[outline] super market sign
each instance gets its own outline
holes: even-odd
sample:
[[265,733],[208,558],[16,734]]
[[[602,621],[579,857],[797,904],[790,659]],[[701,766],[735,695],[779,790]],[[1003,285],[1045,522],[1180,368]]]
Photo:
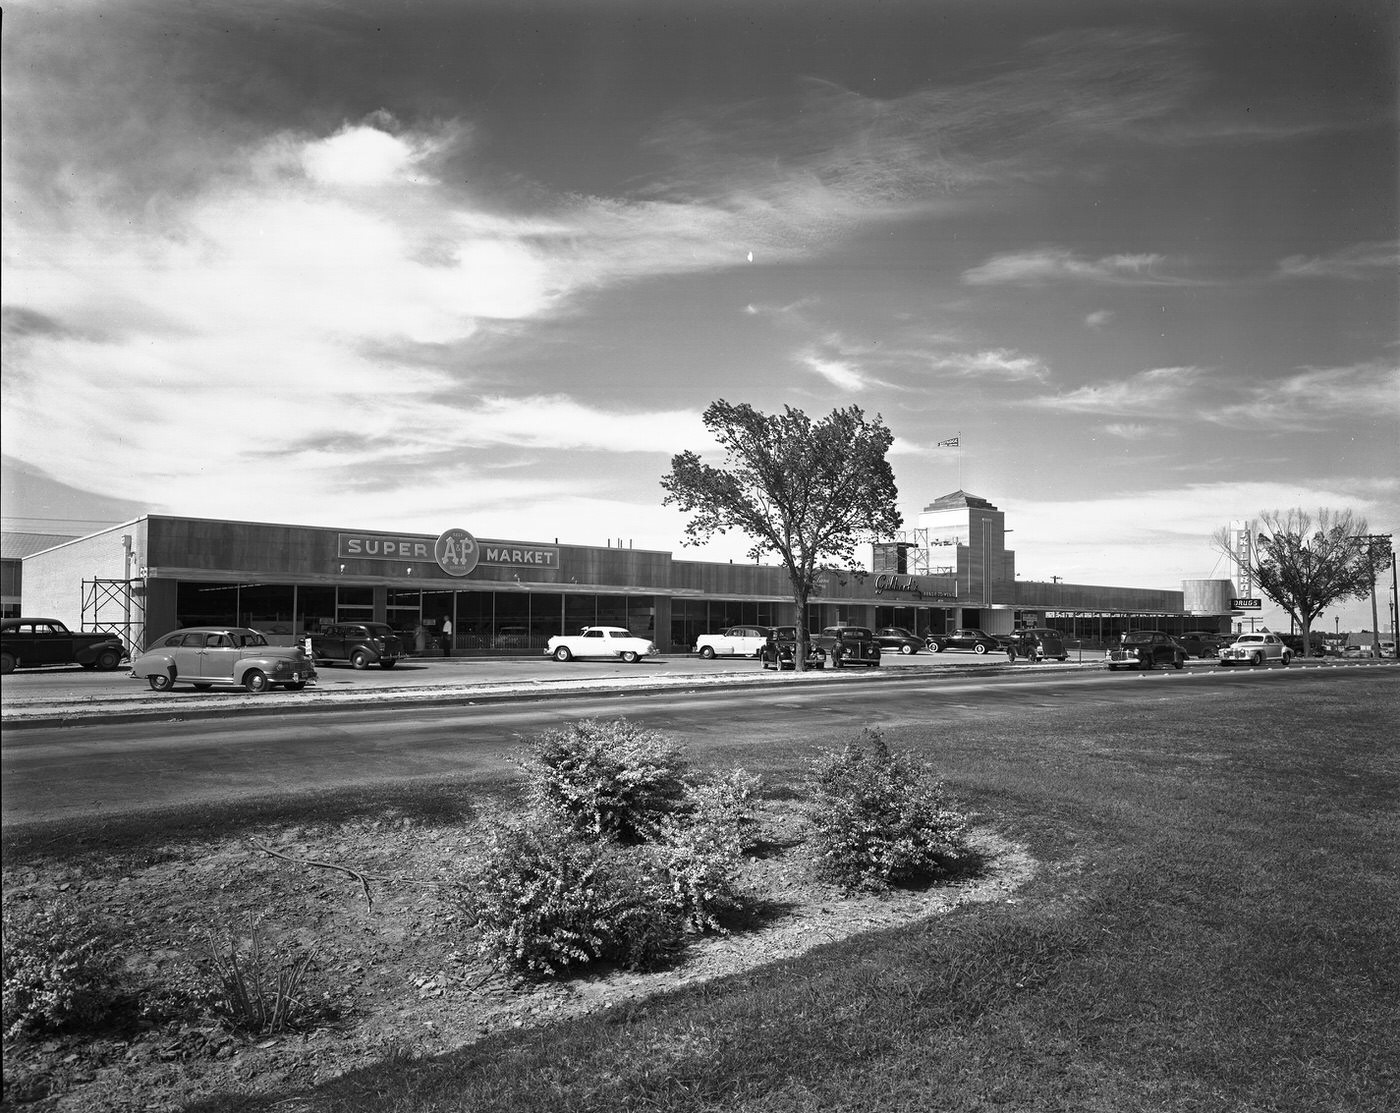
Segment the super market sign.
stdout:
[[465,529],[453,528],[434,538],[417,535],[396,535],[376,533],[342,533],[338,535],[338,554],[341,558],[361,560],[422,562],[432,560],[447,574],[459,577],[468,575],[480,565],[499,567],[530,567],[556,569],[559,565],[559,549],[552,547],[478,541]]

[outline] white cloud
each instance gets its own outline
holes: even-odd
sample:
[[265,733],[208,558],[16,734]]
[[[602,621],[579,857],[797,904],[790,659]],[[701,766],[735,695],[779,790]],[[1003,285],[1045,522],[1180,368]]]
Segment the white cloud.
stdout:
[[1203,369],[1194,367],[1168,367],[1147,370],[1122,380],[1084,386],[1066,393],[1042,396],[1028,400],[1027,405],[1065,412],[1167,416],[1182,416],[1184,407],[1194,400],[1191,389],[1203,374]]
[[931,357],[930,362],[935,369],[952,371],[958,374],[971,377],[991,377],[1012,380],[1043,380],[1049,377],[1049,367],[1037,357],[1024,355],[1009,349],[991,349],[976,352],[958,353]]
[[1064,280],[1104,284],[1133,285],[1176,284],[1182,280],[1158,274],[1160,266],[1166,261],[1162,254],[1126,253],[1088,259],[1062,248],[1046,248],[1038,250],[1002,254],[964,272],[961,280],[968,285],[1037,284],[1049,281]]
[[1102,431],[1111,436],[1126,440],[1141,440],[1152,434],[1153,428],[1141,423],[1121,423],[1110,423],[1101,427]]
[[862,391],[867,385],[863,376],[847,362],[824,358],[812,353],[805,353],[799,357],[799,361],[811,371],[841,389],[853,392]]
[[1098,310],[1086,315],[1085,322],[1086,327],[1095,330],[1099,330],[1105,327],[1112,321],[1114,314],[1108,310]]
[[1278,263],[1275,276],[1281,279],[1322,278],[1363,279],[1379,276],[1393,278],[1400,269],[1400,243],[1393,241],[1378,241],[1353,245],[1326,256],[1289,256]]
[[1281,378],[1251,385],[1244,400],[1203,412],[1202,417],[1217,423],[1250,428],[1305,430],[1329,427],[1340,417],[1390,423],[1395,437],[1400,435],[1400,367],[1375,361],[1343,367],[1307,368]]

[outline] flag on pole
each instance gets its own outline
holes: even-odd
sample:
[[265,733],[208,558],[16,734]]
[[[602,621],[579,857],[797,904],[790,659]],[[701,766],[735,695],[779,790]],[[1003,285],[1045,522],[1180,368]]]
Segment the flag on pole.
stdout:
[[959,437],[955,437],[937,442],[936,447],[959,447],[960,443]]

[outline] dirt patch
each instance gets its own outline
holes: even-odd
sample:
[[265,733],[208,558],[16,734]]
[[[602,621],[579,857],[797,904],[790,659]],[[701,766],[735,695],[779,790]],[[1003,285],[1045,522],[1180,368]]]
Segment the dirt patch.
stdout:
[[109,925],[121,941],[131,982],[151,986],[192,987],[211,932],[246,933],[259,918],[267,941],[318,948],[310,981],[326,1017],[308,1030],[262,1038],[239,1037],[208,1016],[166,1017],[158,1006],[104,1038],[67,1036],[15,1042],[4,1050],[5,1105],[46,1110],[172,1111],[218,1091],[288,1094],[381,1058],[442,1053],[501,1030],[548,1023],[801,954],[818,945],[939,914],[965,903],[1006,899],[1036,868],[1024,850],[987,830],[974,835],[984,865],[973,876],[917,892],[851,897],[817,879],[803,844],[805,821],[789,802],[769,801],[762,816],[762,852],[744,860],[742,890],[760,913],[727,935],[694,940],[677,966],[651,975],[602,970],[561,982],[519,985],[477,957],[473,935],[458,922],[446,893],[484,846],[489,814],[452,825],[427,825],[402,816],[323,827],[282,827],[251,832],[246,837],[9,868],[3,879],[6,902],[64,899]]

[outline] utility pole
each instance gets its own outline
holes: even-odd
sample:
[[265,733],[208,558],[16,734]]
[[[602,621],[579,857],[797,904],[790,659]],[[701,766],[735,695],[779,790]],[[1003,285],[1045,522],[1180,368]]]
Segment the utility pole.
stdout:
[[[1380,659],[1380,639],[1378,615],[1377,592],[1376,588],[1379,572],[1394,565],[1392,534],[1376,535],[1363,535],[1358,539],[1366,543],[1366,554],[1371,585],[1372,633],[1372,657]],[[1382,566],[1377,558],[1382,555],[1387,563]],[[1384,542],[1384,554],[1378,553],[1379,545]]]

